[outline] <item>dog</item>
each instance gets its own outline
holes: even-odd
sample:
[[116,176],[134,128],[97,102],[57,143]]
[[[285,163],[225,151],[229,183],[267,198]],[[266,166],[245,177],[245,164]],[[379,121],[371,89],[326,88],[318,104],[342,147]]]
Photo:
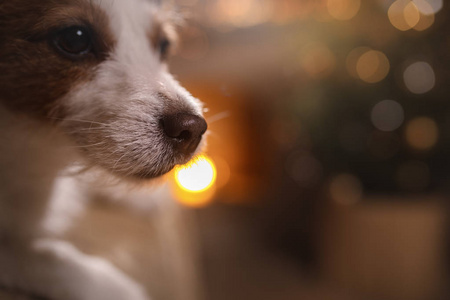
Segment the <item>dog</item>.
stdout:
[[[71,214],[81,211],[86,199],[101,194],[115,198],[149,198],[147,189],[137,191],[129,189],[130,185],[138,186],[166,174],[176,165],[186,163],[203,149],[207,127],[201,102],[186,91],[170,74],[166,63],[175,37],[173,21],[177,18],[158,0],[0,0],[0,287],[41,299],[62,300],[156,300],[144,287],[105,259],[85,254],[59,236],[71,226]],[[160,220],[173,217],[170,212],[160,209]],[[66,215],[52,208],[58,206],[66,209]],[[166,194],[156,187],[155,198]]]

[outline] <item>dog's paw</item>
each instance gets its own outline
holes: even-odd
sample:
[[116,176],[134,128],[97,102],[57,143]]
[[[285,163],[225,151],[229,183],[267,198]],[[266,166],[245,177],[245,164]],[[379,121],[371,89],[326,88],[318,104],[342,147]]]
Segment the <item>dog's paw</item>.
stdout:
[[[55,240],[38,240],[35,245],[35,249],[39,252],[48,254],[50,259],[56,260],[51,264],[54,269],[49,272],[56,272],[63,281],[62,283],[58,282],[66,289],[67,299],[82,300],[96,300],[100,299],[117,300],[151,300],[146,295],[143,288],[106,260],[96,257],[86,255],[82,253],[72,245],[66,242]],[[49,277],[54,276],[49,273]]]
[[45,299],[66,300],[98,300],[102,299],[115,300],[150,300],[141,286],[106,260],[84,254],[69,243],[60,240],[46,239],[36,241],[28,251],[21,251],[19,255],[16,253],[7,257],[4,252],[0,257],[0,264],[9,274],[5,281],[8,285],[20,290],[29,291],[33,294],[41,296]]

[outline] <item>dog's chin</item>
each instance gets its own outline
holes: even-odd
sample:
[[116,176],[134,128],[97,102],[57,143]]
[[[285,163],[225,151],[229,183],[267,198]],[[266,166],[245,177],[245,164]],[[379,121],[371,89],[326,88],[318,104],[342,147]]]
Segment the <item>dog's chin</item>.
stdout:
[[115,173],[115,175],[123,178],[135,181],[140,180],[146,181],[159,178],[165,175],[174,169],[178,165],[182,165],[187,163],[193,158],[193,154],[188,155],[180,155],[175,158],[170,160],[172,162],[159,165],[158,168],[151,167],[145,168],[140,169],[135,172],[124,174],[118,174],[113,170],[110,171],[113,173]]
[[167,167],[155,170],[143,170],[135,173],[129,174],[126,176],[133,180],[150,180],[158,178],[170,172],[175,166],[176,165],[172,165]]

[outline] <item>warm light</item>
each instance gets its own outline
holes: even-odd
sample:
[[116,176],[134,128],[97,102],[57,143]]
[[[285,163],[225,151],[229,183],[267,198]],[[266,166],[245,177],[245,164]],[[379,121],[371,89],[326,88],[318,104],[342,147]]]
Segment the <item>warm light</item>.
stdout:
[[212,22],[216,23],[241,27],[250,26],[263,23],[267,21],[271,18],[273,11],[273,7],[270,1],[246,0],[218,0],[210,10],[209,14]]
[[365,53],[371,50],[371,48],[367,47],[357,47],[350,51],[351,52],[347,55],[346,62],[346,66],[347,70],[351,76],[359,79],[360,78],[357,72],[356,66],[357,66],[358,59]]
[[407,67],[404,73],[404,81],[407,88],[413,93],[417,94],[421,94],[425,93],[429,91],[434,87],[435,83],[435,75],[432,67],[428,63],[424,62],[416,62]]
[[[309,18],[313,13],[316,8],[316,3],[312,1],[305,1],[299,2],[301,1],[290,0],[292,1],[277,1],[273,6],[272,21],[283,24],[289,22],[296,20],[303,20]],[[273,3],[276,1],[264,1],[267,2]]]
[[333,17],[338,20],[348,20],[354,17],[358,12],[360,8],[360,0],[328,0],[327,2],[327,6],[329,14]]
[[351,205],[356,203],[361,200],[363,194],[363,190],[362,185],[359,179],[353,175],[349,174],[341,174],[332,179],[329,187],[330,197],[337,203],[344,205]]
[[425,30],[432,26],[435,20],[435,15],[434,11],[432,7],[429,3],[424,0],[416,0],[414,2],[419,10],[420,14],[420,19],[418,23],[414,26],[414,30],[421,31]]
[[402,31],[408,30],[412,28],[418,24],[420,19],[420,12],[418,8],[415,3],[410,0],[398,0],[393,2],[388,11],[388,16],[390,21],[393,26]]
[[371,119],[374,126],[378,129],[382,131],[391,131],[395,130],[399,128],[403,122],[404,118],[404,111],[402,107],[398,102],[391,100],[385,100],[376,104],[372,110],[371,115]]
[[417,25],[420,19],[420,13],[417,7],[413,2],[409,2],[405,7],[403,11],[404,17],[405,20],[409,27],[410,26],[412,28]]
[[183,189],[187,191],[196,193],[204,191],[211,187],[214,183],[216,179],[216,169],[214,163],[207,156],[201,155],[190,162],[186,165],[175,168],[175,178],[178,185]]
[[250,10],[254,4],[254,0],[219,0],[217,4],[219,9],[223,12],[224,16],[228,17],[229,18],[240,18],[245,17],[245,16]]
[[435,121],[430,118],[426,117],[419,117],[412,120],[407,124],[406,131],[406,139],[410,146],[418,150],[428,150],[435,146],[438,140],[439,136],[439,131],[438,126]]
[[174,179],[173,192],[177,200],[186,206],[199,208],[205,206],[210,203],[215,193],[216,169],[215,165],[211,159],[204,155],[200,155],[187,164],[174,169]]
[[380,81],[386,77],[389,72],[390,66],[389,61],[385,55],[381,51],[369,50],[360,56],[358,60],[356,66],[356,71],[361,80],[370,83],[375,83]]

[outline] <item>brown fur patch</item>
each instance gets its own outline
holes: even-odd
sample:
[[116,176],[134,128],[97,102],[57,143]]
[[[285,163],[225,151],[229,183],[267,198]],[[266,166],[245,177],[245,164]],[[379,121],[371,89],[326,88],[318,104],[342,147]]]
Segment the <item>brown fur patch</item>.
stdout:
[[[0,2],[0,103],[12,110],[29,114],[39,117],[58,119],[65,115],[58,101],[74,86],[90,79],[96,66],[107,57],[107,53],[114,47],[115,42],[109,29],[108,19],[104,12],[87,0],[6,0]],[[70,60],[56,52],[49,40],[55,31],[74,25],[92,26],[98,50],[97,55],[90,55],[79,61]]]

